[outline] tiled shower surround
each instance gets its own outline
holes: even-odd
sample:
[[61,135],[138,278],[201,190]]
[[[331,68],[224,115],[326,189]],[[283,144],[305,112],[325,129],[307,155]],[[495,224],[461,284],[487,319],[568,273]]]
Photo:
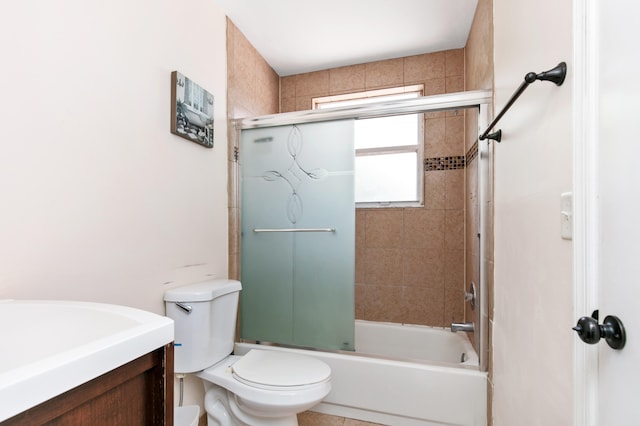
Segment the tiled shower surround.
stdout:
[[[438,326],[447,326],[453,321],[464,321],[465,258],[469,258],[465,242],[465,207],[467,195],[465,174],[474,158],[465,147],[465,110],[424,114],[424,207],[356,209],[356,275],[355,279],[356,317],[360,319]],[[464,91],[464,49],[459,49],[331,69],[279,78],[279,111],[275,110],[271,95],[275,90],[272,71],[230,21],[228,34],[229,54],[229,116],[233,118],[312,109],[312,98],[395,87],[423,84],[425,96]],[[231,178],[230,235],[237,235],[238,200],[233,190],[234,174]],[[237,237],[230,240],[230,274],[238,274],[239,249]],[[231,171],[236,169],[230,157]]]

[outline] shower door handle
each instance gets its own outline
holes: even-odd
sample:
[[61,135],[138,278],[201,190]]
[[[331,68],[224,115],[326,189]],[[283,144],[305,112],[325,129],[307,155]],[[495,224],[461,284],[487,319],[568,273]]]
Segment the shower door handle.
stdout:
[[588,344],[595,344],[599,342],[601,338],[604,338],[609,346],[614,349],[620,350],[625,346],[626,340],[626,332],[623,323],[618,317],[610,315],[606,317],[601,325],[598,324],[599,314],[598,309],[592,313],[591,317],[584,316],[579,319],[576,326],[572,328],[577,333],[581,340]]

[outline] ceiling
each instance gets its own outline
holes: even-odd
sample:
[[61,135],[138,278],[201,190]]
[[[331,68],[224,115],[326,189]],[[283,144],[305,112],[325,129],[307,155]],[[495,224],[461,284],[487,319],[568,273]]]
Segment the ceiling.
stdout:
[[221,8],[279,75],[284,76],[342,66],[465,47],[478,0],[235,0],[215,0]]

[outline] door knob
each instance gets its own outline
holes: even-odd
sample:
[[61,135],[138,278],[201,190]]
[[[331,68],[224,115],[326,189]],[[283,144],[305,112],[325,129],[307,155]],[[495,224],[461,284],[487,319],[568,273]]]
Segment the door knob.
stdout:
[[589,344],[595,344],[599,342],[601,338],[604,338],[609,346],[614,349],[620,350],[625,346],[626,340],[626,334],[624,326],[622,322],[618,317],[610,315],[606,317],[601,325],[598,324],[598,310],[595,310],[591,317],[584,316],[579,319],[576,326],[573,328],[577,333],[581,340]]

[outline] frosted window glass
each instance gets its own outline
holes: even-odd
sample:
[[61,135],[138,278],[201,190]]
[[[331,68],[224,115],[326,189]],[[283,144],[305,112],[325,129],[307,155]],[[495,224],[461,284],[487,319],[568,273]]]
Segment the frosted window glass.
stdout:
[[417,152],[356,157],[356,199],[360,202],[384,202],[405,201],[416,200],[417,194],[417,181],[416,176]]
[[393,147],[418,144],[418,117],[415,113],[410,115],[402,115],[369,119],[357,120],[355,124],[355,148],[358,149],[388,147]]

